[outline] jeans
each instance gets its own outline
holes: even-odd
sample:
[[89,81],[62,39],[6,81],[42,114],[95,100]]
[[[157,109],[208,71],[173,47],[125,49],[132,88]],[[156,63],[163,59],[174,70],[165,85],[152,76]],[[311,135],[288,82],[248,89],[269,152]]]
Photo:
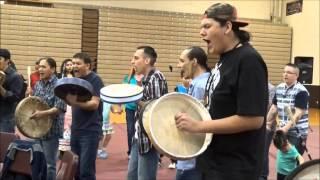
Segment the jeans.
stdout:
[[264,155],[262,170],[261,175],[260,174],[259,180],[267,180],[267,178],[269,174],[269,150],[273,137],[274,131],[268,130],[266,130],[265,144]]
[[285,180],[286,176],[287,175],[285,175],[278,173],[277,174],[277,180]]
[[96,158],[99,141],[99,134],[95,132],[88,132],[84,133],[80,133],[76,135],[72,134],[71,137],[71,143],[70,141],[71,149],[72,151],[79,156],[79,162],[76,173],[75,178],[75,180],[95,180],[96,178]]
[[135,120],[135,110],[132,110],[127,108],[125,109],[126,113],[127,130],[128,149],[128,155],[130,155],[132,143],[132,139],[134,135],[135,129],[135,127],[134,126],[136,121]]
[[188,170],[183,170],[177,169],[176,176],[176,180],[201,180],[201,173],[195,168]]
[[138,151],[138,144],[136,139],[135,138],[132,142],[131,157],[129,161],[128,170],[127,180],[156,180],[157,170],[158,166],[159,156],[158,152],[153,148],[147,153],[141,155]]
[[43,150],[44,155],[46,160],[47,166],[47,180],[55,180],[56,178],[56,163],[58,155],[59,137],[55,136],[51,137],[51,138],[43,140],[37,140],[37,141],[41,146]]
[[3,132],[14,133],[14,129],[15,125],[14,115],[13,114],[11,115],[1,115],[0,113],[1,118],[0,116],[0,132]]

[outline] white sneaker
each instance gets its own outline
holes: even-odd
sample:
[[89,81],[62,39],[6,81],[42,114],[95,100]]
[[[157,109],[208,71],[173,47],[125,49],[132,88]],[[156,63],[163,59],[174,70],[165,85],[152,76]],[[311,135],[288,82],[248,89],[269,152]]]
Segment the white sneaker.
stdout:
[[176,163],[170,163],[168,167],[170,169],[175,169],[176,167]]
[[97,157],[99,159],[107,159],[108,157],[108,153],[104,150],[98,150]]

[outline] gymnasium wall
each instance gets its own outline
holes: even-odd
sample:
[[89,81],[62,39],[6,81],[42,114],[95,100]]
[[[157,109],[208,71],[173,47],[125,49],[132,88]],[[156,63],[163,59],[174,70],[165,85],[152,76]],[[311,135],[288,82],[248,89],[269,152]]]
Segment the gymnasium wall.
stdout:
[[220,0],[218,1],[202,0],[143,0],[90,0],[91,1],[86,0],[40,0],[46,2],[52,2],[56,5],[62,5],[75,4],[80,5],[86,7],[94,6],[99,7],[104,7],[108,6],[112,7],[129,8],[147,10],[153,10],[175,12],[192,13],[201,14],[211,5],[216,2],[225,2],[230,3],[237,7],[239,17],[244,18],[251,18],[263,20],[270,20],[271,4],[271,0]]
[[[205,44],[201,39],[199,33],[200,14],[134,9],[110,7],[92,7],[93,11],[87,8],[83,11],[80,7],[61,7],[57,8],[36,7],[9,5],[1,5],[0,8],[0,46],[11,50],[13,59],[17,65],[18,69],[21,73],[26,74],[26,66],[34,64],[35,60],[42,56],[52,56],[57,60],[59,65],[63,59],[72,57],[73,54],[81,50],[90,50],[94,53],[95,49],[90,46],[97,46],[98,72],[101,76],[106,84],[117,83],[121,83],[124,75],[128,73],[130,68],[130,61],[137,46],[144,45],[151,45],[157,50],[159,57],[156,65],[164,73],[168,80],[169,84],[169,90],[172,91],[177,82],[180,82],[179,70],[176,66],[181,51],[192,45],[197,45],[205,48]],[[244,19],[251,22],[247,29],[252,35],[252,43],[257,50],[262,54],[268,66],[269,70],[270,79],[274,84],[281,83],[282,65],[290,62],[291,44],[292,31],[288,26],[273,24],[265,20]],[[92,22],[92,17],[95,22],[91,24],[93,26],[98,25],[98,31],[92,31],[90,24],[84,22]],[[217,61],[217,58],[211,57],[209,63],[212,68]],[[173,65],[173,72],[169,71],[168,65]],[[93,15],[87,12],[93,12]],[[98,15],[98,24],[96,21]],[[98,36],[97,44],[95,43]]]
[[35,61],[44,56],[52,56],[58,63],[58,67],[65,58],[70,58],[75,53],[81,51],[82,14],[82,9],[67,9],[57,8],[35,7],[14,5],[2,4],[0,7],[0,47],[9,49],[12,55],[12,59],[16,65],[18,71],[26,76],[27,72],[27,66],[34,67]]
[[293,28],[292,47],[292,56],[291,61],[294,62],[294,56],[301,56],[314,57],[313,66],[313,79],[312,84],[320,87],[320,49],[319,42],[320,36],[319,38],[320,33],[319,29],[320,23],[319,24],[320,14],[320,1],[316,0],[303,0],[302,13],[297,13],[286,17],[286,3],[293,1],[285,0],[283,6],[283,23],[289,24],[289,26]]
[[[99,67],[98,72],[103,78],[106,84],[120,83],[124,75],[128,73],[130,68],[130,63],[132,56],[135,51],[137,46],[144,45],[151,45],[158,51],[158,60],[156,65],[165,75],[169,83],[169,90],[173,90],[174,86],[180,81],[180,71],[176,66],[180,53],[189,46],[194,45],[200,46],[205,48],[205,44],[201,39],[199,33],[199,19],[201,15],[197,14],[183,13],[177,13],[161,11],[144,10],[120,8],[100,8],[99,35],[99,42],[98,55]],[[266,21],[258,20],[252,20],[246,19],[251,22],[247,29],[252,35],[252,45],[261,53],[267,64],[269,69],[269,76],[271,81],[276,84],[281,82],[282,66],[290,61],[291,43],[291,28],[284,25],[276,25]],[[217,60],[215,57],[209,59],[210,66],[213,67]],[[173,65],[173,72],[169,71],[168,65]]]

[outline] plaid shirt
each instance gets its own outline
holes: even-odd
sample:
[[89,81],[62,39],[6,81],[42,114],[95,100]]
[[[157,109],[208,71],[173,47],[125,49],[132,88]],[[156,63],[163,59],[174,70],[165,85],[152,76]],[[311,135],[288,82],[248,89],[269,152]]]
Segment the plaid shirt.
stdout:
[[[305,112],[297,122],[295,127],[291,127],[288,132],[289,135],[297,137],[303,136],[307,136],[308,132],[309,125],[308,108],[309,108],[308,101],[309,93],[305,87],[299,82],[298,82],[293,85],[289,87],[287,87],[285,83],[282,83],[277,86],[273,103],[277,105],[278,115],[280,126],[281,127],[285,126],[290,120],[285,111],[285,106],[289,106],[293,112],[294,114],[294,108],[295,108],[297,104],[303,104],[304,107],[298,107],[305,110]],[[299,93],[303,93],[307,94],[307,95],[306,99],[299,100],[303,102],[298,102],[297,96]]]
[[[160,71],[154,69],[149,72],[149,73],[144,79],[142,83],[144,90],[143,89],[143,94],[142,101],[146,102],[148,101],[157,99],[164,95],[164,94],[168,93],[168,89],[167,82],[164,76]],[[149,152],[149,151],[152,147],[151,141],[150,140],[144,130],[141,129],[144,128],[140,126],[142,123],[142,116],[141,107],[138,107],[136,115],[136,119],[138,119],[135,126],[136,128],[136,132],[138,137],[139,151],[142,154]]]
[[[66,108],[65,104],[61,99],[54,95],[54,87],[58,80],[56,76],[52,74],[52,77],[46,82],[42,80],[38,81],[35,86],[35,88],[33,92],[33,95],[39,97],[45,102],[52,108],[55,107],[64,112],[65,112]],[[47,139],[54,136],[60,136],[62,135],[63,127],[63,120],[58,116],[60,115],[56,115],[53,120],[52,126],[50,130],[42,139]]]

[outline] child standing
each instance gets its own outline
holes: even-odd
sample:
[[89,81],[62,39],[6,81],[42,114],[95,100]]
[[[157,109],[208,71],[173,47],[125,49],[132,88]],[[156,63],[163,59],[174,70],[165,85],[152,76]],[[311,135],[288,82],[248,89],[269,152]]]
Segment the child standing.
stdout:
[[106,148],[111,138],[111,136],[113,133],[113,129],[112,125],[110,121],[110,115],[109,115],[111,107],[111,104],[105,103],[104,101],[103,106],[103,110],[102,114],[103,120],[102,125],[103,137],[100,139],[99,146],[97,154],[97,158],[100,159],[106,159],[108,158],[108,154],[106,150]]
[[276,148],[278,149],[277,154],[277,180],[284,180],[286,176],[292,172],[297,166],[297,162],[298,162],[300,166],[304,161],[303,157],[300,155],[295,147],[288,142],[287,135],[281,130],[277,130],[273,139],[273,142]]

